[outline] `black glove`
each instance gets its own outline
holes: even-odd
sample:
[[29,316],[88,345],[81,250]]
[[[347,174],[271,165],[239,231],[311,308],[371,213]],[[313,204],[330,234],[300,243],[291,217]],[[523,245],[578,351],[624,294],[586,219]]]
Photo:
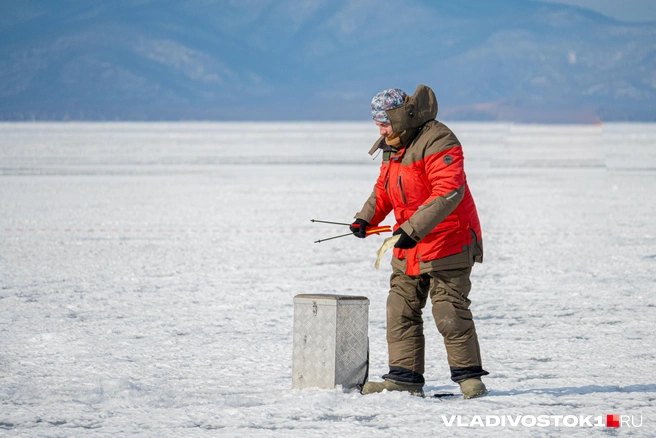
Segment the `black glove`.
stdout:
[[393,235],[400,235],[399,239],[394,246],[395,248],[404,249],[410,249],[415,247],[418,243],[408,235],[405,231],[400,228],[393,232]]
[[360,238],[364,238],[367,236],[366,233],[366,229],[369,225],[370,224],[366,221],[362,219],[357,219],[354,223],[350,225],[350,229],[352,233],[353,232],[356,237]]

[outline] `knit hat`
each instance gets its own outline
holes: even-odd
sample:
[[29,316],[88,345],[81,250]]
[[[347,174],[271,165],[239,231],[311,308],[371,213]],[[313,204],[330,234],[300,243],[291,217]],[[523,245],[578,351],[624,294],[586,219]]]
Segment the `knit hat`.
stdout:
[[403,105],[407,96],[407,95],[402,89],[389,89],[379,92],[372,100],[371,105],[373,121],[390,124],[390,121],[385,111],[393,109]]

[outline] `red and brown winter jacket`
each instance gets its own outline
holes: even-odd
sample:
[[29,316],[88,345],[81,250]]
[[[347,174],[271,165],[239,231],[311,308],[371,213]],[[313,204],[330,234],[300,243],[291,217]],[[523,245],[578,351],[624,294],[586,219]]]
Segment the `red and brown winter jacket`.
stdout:
[[385,150],[379,176],[372,193],[360,212],[354,217],[366,220],[373,226],[378,226],[393,209],[397,224],[393,229],[401,228],[418,243],[415,248],[404,250],[395,248],[392,265],[404,271],[409,275],[417,275],[440,269],[453,269],[471,266],[475,262],[482,262],[483,252],[481,228],[474,201],[468,186],[464,169],[464,156],[460,143],[452,131],[445,125],[435,120],[437,113],[437,102],[433,92],[428,86],[420,85],[412,96],[403,106],[387,111],[394,133],[400,133],[401,146],[396,150],[386,147],[385,138],[381,137],[371,150],[370,155],[380,148]]

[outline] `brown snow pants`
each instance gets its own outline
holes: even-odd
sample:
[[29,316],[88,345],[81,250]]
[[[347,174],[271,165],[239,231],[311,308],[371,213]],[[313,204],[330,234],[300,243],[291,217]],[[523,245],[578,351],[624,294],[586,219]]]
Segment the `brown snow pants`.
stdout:
[[452,378],[456,382],[473,377],[478,377],[489,374],[483,370],[478,340],[468,297],[471,287],[470,277],[471,267],[458,269],[440,270],[417,276],[408,276],[402,271],[395,268],[390,278],[390,290],[387,301],[387,340],[388,344],[390,373],[383,377],[408,382],[424,382],[425,339],[423,332],[423,324],[422,311],[429,295],[432,303],[432,312],[438,330],[443,336]]

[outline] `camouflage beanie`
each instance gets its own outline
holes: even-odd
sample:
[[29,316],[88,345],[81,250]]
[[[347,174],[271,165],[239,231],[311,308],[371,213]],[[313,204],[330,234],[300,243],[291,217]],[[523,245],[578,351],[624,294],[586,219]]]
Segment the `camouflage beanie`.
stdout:
[[373,120],[377,122],[389,124],[390,121],[385,111],[393,109],[403,105],[407,96],[405,92],[400,89],[388,89],[380,92],[372,99],[371,106]]

